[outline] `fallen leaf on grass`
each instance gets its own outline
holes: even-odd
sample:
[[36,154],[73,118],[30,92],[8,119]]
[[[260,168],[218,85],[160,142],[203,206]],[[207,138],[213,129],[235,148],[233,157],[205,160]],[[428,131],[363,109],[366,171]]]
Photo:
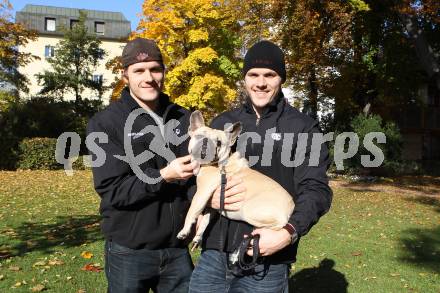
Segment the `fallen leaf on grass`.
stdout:
[[356,252],[352,252],[351,255],[354,256],[361,256],[362,254],[362,252],[358,251],[354,251]]
[[80,289],[76,292],[79,293],[86,293],[86,290],[84,289]]
[[20,267],[16,266],[11,266],[10,265],[9,270],[14,271],[19,271],[22,269]]
[[32,241],[28,240],[30,241],[26,241],[26,246],[27,244],[28,248],[32,248],[36,246],[38,244],[36,242]]
[[0,250],[0,260],[3,259],[7,259],[11,257],[12,257],[12,253],[10,251],[6,250]]
[[88,264],[81,268],[81,270],[93,272],[101,272],[102,270],[102,269],[99,265],[95,264],[90,264],[92,263]]
[[0,275],[0,281],[4,279],[4,275]]
[[48,264],[51,266],[59,265],[63,265],[65,263],[61,260],[55,259],[51,260],[49,260]]
[[82,257],[86,259],[90,259],[94,256],[93,255],[91,252],[87,251],[83,251],[81,254]]
[[395,277],[400,276],[400,274],[398,273],[390,273],[390,276]]
[[40,292],[46,289],[46,287],[44,285],[40,284],[37,285],[31,288],[31,291],[34,292]]
[[18,282],[14,284],[11,288],[17,288],[23,285],[22,284],[21,282]]
[[32,265],[33,267],[42,266],[46,266],[46,262],[44,261],[39,261],[37,262]]

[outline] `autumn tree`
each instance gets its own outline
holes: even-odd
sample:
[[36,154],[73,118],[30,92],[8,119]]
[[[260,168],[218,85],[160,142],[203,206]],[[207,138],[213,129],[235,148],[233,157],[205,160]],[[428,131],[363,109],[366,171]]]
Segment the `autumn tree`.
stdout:
[[122,78],[122,74],[123,69],[121,61],[121,56],[117,56],[113,58],[112,58],[106,62],[105,66],[107,70],[111,70],[114,76],[114,80],[110,83],[109,88],[111,89],[110,100],[111,101],[115,101],[119,99],[122,91],[125,87],[125,83]]
[[240,76],[239,50],[241,46],[241,41],[239,37],[240,24],[237,19],[237,13],[229,1],[193,0],[171,1],[161,0],[144,1],[143,8],[143,16],[139,24],[137,33],[132,37],[142,37],[156,40],[162,52],[167,69],[165,87],[166,92],[178,103],[188,108],[197,108],[211,115],[216,112],[226,109],[236,96],[236,83]]
[[422,69],[426,75],[437,89],[440,92],[440,20],[440,2],[436,0],[405,0],[403,1],[394,1],[396,11],[397,11],[399,18],[403,24],[409,38],[412,42],[416,52]]
[[346,117],[353,116],[361,111],[378,113],[387,118],[392,119],[403,109],[410,107],[416,107],[420,89],[423,84],[435,82],[439,59],[436,55],[440,48],[438,15],[440,10],[436,1],[366,1],[370,10],[356,15],[351,33],[353,42],[351,59],[347,62],[334,82],[330,91],[336,98],[335,120],[340,121],[347,121]]
[[51,66],[51,70],[46,70],[42,73],[37,75],[38,80],[43,87],[40,93],[46,95],[56,94],[62,97],[65,92],[73,92],[75,95],[75,101],[78,102],[82,99],[82,94],[85,89],[95,90],[100,98],[102,96],[104,89],[102,81],[92,79],[93,73],[99,62],[104,59],[106,53],[101,47],[101,42],[95,35],[88,32],[88,28],[85,24],[86,14],[81,11],[78,23],[70,29],[63,28],[64,32],[64,38],[55,46],[55,56],[47,60]]
[[26,29],[23,25],[14,22],[11,15],[12,6],[8,0],[0,0],[0,83],[12,85],[16,94],[20,90],[24,92],[28,92],[28,86],[27,88],[28,79],[26,76],[19,72],[18,68],[27,64],[38,57],[32,55],[28,53],[19,52],[19,46],[25,46],[30,41],[36,39],[36,32]]
[[274,26],[274,36],[285,50],[289,82],[297,92],[304,93],[305,98],[304,109],[311,117],[317,118],[318,106],[318,100],[325,88],[329,87],[333,79],[338,73],[338,68],[344,64],[351,56],[352,38],[351,31],[354,18],[357,12],[368,10],[368,6],[361,0],[339,1],[335,0],[325,1],[316,0],[296,1],[273,1],[272,11]]

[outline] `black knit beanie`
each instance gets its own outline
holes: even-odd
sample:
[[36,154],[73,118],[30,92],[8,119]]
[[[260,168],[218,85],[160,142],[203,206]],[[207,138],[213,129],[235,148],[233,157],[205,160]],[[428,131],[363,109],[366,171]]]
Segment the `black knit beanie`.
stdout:
[[263,40],[253,45],[248,51],[245,56],[244,60],[243,71],[244,76],[250,69],[255,68],[267,68],[273,70],[278,73],[282,79],[283,83],[286,79],[286,71],[285,67],[284,54],[280,47],[269,41]]

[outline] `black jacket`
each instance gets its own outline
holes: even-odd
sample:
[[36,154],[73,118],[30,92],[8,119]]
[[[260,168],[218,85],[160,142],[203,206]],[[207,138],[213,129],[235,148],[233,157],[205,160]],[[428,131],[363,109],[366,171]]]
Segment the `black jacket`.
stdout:
[[[305,235],[318,220],[323,215],[329,210],[332,198],[332,192],[328,185],[326,171],[330,162],[326,145],[322,145],[318,167],[309,167],[310,147],[313,133],[319,132],[317,122],[309,117],[301,113],[286,102],[285,97],[281,94],[265,108],[259,121],[249,100],[240,108],[223,113],[214,119],[211,125],[214,128],[223,130],[226,123],[242,122],[243,128],[241,135],[247,132],[257,132],[261,138],[261,143],[248,141],[246,145],[245,158],[251,161],[256,159],[249,157],[258,156],[259,160],[251,168],[259,171],[275,180],[291,194],[295,203],[295,209],[289,221],[295,228],[299,236]],[[287,167],[281,162],[282,146],[287,133],[294,133],[293,141],[291,140],[291,160],[293,161],[299,133],[309,133],[304,163],[296,167]],[[230,252],[236,248],[243,238],[243,234],[248,234],[252,231],[253,227],[246,223],[223,218],[223,226],[229,227],[224,235],[225,243],[224,250]],[[202,245],[203,249],[219,249],[220,222],[218,213],[216,217],[209,225],[205,233]],[[274,263],[282,262],[287,263],[295,261],[298,242],[287,247],[268,258]],[[273,142],[273,154],[269,160],[262,161],[265,143],[269,147]],[[271,130],[266,135],[266,130]]]
[[[121,99],[111,104],[104,110],[92,117],[88,124],[87,133],[102,132],[108,136],[108,142],[104,143],[97,142],[97,145],[103,149],[106,155],[105,163],[101,166],[93,168],[93,176],[95,189],[101,198],[100,211],[103,218],[102,229],[106,239],[114,241],[121,245],[135,249],[143,248],[156,249],[171,247],[184,247],[186,244],[175,237],[182,227],[189,206],[188,191],[189,182],[166,183],[162,178],[155,184],[146,183],[136,176],[130,165],[133,160],[126,162],[114,156],[125,156],[124,141],[124,135],[130,139],[134,157],[149,149],[154,136],[149,130],[145,131],[145,126],[156,125],[152,117],[145,112],[138,116],[134,121],[131,133],[124,133],[124,126],[130,113],[137,109],[141,109],[126,88],[122,91]],[[159,114],[163,119],[165,124],[173,119],[180,123],[176,128],[165,125],[165,134],[172,130],[178,137],[187,134],[190,112],[179,106],[170,102],[168,96],[161,94],[159,98]],[[160,178],[159,170],[167,165],[167,160],[158,154],[139,165],[143,173],[151,178]],[[175,145],[165,136],[165,141],[162,140],[162,148],[169,148],[177,158],[187,154],[188,139],[179,145]],[[97,155],[89,148],[93,160]]]

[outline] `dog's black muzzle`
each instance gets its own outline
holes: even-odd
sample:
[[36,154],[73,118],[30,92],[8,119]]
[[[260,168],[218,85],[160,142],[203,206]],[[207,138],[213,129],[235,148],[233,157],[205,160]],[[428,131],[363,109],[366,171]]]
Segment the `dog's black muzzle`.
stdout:
[[191,153],[194,158],[198,161],[203,164],[210,163],[214,162],[218,160],[217,155],[217,144],[216,144],[210,139],[206,137],[197,140],[196,144],[195,144]]

